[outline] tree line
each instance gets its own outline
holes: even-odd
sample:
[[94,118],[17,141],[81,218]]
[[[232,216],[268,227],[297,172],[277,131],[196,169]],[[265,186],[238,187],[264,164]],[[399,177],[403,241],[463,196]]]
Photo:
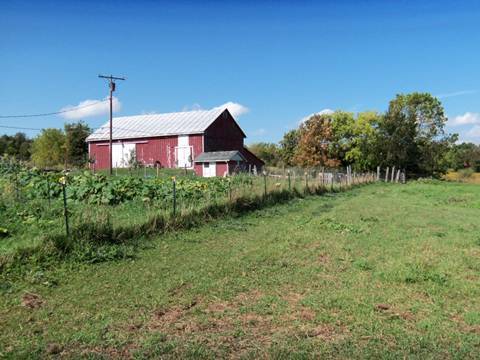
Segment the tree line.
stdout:
[[[378,166],[395,166],[406,171],[411,175],[416,174],[420,176],[438,176],[445,173],[448,169],[459,170],[467,167],[480,172],[480,146],[470,143],[456,144],[459,135],[445,133],[445,127],[447,120],[442,104],[438,99],[427,93],[398,94],[389,104],[387,111],[383,113],[370,111],[354,114],[350,112],[338,111],[326,114],[314,114],[300,124],[298,128],[286,132],[279,143],[257,143],[249,145],[249,149],[266,162],[267,166],[286,167],[328,167],[351,166],[357,171],[374,170]],[[82,167],[88,163],[88,147],[85,140],[92,130],[83,122],[65,124],[63,130],[51,128],[45,129],[34,139],[29,139],[24,133],[18,133],[12,136],[4,135],[0,137],[0,155],[7,155],[23,161],[29,161],[38,167]]]
[[88,146],[85,140],[91,132],[89,126],[82,122],[76,123],[68,123],[64,125],[64,129],[48,128],[42,130],[40,134],[33,139],[29,139],[24,133],[19,132],[12,136],[4,135],[0,137],[0,155],[12,157],[18,160],[31,162],[33,165],[44,168],[51,167],[82,167],[88,162]]
[[470,167],[480,172],[480,146],[470,143],[456,144],[459,135],[446,133],[445,128],[447,120],[442,103],[430,93],[400,94],[390,101],[387,111],[383,113],[371,111],[354,114],[350,112],[340,111],[323,114],[315,114],[299,124],[298,128],[286,132],[279,143],[255,143],[248,146],[250,150],[265,161],[268,166],[327,167],[351,166],[358,171],[374,170],[378,166],[384,167],[395,166],[417,176],[438,176],[450,169],[457,170]]

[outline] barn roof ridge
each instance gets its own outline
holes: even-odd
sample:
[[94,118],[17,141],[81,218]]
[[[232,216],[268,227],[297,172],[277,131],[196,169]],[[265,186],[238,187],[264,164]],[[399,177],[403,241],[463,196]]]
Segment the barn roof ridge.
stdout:
[[[208,110],[198,110],[179,112],[125,116],[113,118],[113,139],[124,139],[141,138],[162,136],[196,134],[202,133],[224,112],[229,109],[225,107],[219,107]],[[107,122],[101,127],[94,131],[86,140],[86,142],[108,140],[109,136],[109,123]]]

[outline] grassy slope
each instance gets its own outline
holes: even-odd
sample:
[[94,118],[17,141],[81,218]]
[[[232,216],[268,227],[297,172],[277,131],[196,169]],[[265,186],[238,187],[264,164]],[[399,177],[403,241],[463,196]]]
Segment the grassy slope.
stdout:
[[[356,189],[348,193],[298,200],[238,218],[219,221],[199,229],[170,235],[157,239],[134,260],[68,269],[66,265],[52,272],[31,275],[23,282],[13,284],[8,292],[5,282],[0,309],[0,351],[5,355],[34,357],[44,353],[47,343],[60,343],[64,355],[89,354],[94,357],[135,355],[139,357],[178,356],[290,356],[293,351],[301,358],[321,354],[331,357],[361,357],[370,356],[392,358],[414,355],[420,358],[457,357],[476,357],[480,349],[480,187],[447,183],[439,185],[414,183],[405,186],[379,184]],[[41,295],[44,303],[39,309],[29,309],[19,305],[22,294],[28,290]]]

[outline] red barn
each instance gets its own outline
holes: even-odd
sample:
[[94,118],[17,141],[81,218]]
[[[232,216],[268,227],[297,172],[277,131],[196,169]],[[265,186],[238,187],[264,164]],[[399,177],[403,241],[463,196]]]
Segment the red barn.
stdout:
[[[113,167],[128,167],[134,160],[146,166],[156,166],[170,168],[182,168],[193,169],[198,176],[222,176],[241,171],[260,171],[264,165],[263,161],[250,152],[244,145],[245,134],[227,109],[218,108],[207,111],[198,111],[119,117],[113,118],[113,134],[112,157]],[[107,123],[90,135],[87,139],[89,150],[89,156],[95,169],[105,169],[109,167],[109,124]]]

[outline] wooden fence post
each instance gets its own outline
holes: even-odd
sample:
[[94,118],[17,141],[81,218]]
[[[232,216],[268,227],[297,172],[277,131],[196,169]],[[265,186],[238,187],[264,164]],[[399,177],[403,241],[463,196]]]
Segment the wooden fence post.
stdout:
[[47,174],[46,178],[47,184],[47,190],[48,202],[50,208],[51,205],[51,197],[50,182]]
[[288,179],[288,188],[290,192],[291,190],[291,183],[290,170],[287,171]]
[[400,173],[401,172],[400,169],[397,171],[396,178],[396,183],[399,183]]
[[267,186],[266,171],[263,171],[264,183],[264,197],[266,197],[267,193]]
[[381,170],[380,166],[377,166],[377,179],[375,180],[379,181],[380,179],[380,170]]
[[392,184],[394,182],[395,170],[395,166],[393,166],[391,174],[391,180]]
[[389,167],[386,168],[385,182],[388,182],[389,174]]

